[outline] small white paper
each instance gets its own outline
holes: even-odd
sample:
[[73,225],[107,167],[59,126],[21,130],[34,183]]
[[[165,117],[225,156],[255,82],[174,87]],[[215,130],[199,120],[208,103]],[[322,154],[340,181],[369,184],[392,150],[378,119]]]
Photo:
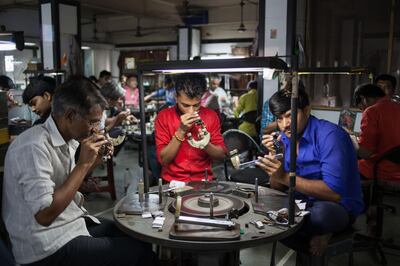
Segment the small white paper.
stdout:
[[152,225],[153,228],[161,228],[163,226],[165,219],[165,217],[156,217],[153,222]]
[[152,216],[150,212],[143,212],[142,214],[142,218],[146,219],[147,218],[151,218]]
[[295,200],[295,201],[297,205],[300,210],[305,210],[306,208],[306,202],[302,202],[302,200]]
[[178,188],[183,187],[187,184],[185,182],[173,180],[169,183],[169,188]]

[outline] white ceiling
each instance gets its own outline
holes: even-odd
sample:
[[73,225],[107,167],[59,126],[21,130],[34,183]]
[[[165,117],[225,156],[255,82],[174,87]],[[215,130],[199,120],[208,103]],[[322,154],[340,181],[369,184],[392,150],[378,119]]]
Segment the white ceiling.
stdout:
[[[80,0],[81,8],[82,39],[85,41],[93,41],[113,43],[115,44],[172,41],[177,40],[177,26],[184,26],[183,16],[191,16],[197,10],[208,10],[208,24],[204,25],[193,25],[201,28],[203,39],[251,38],[255,36],[255,30],[257,26],[258,18],[258,0],[244,0],[243,18],[246,32],[240,34],[237,30],[240,24],[240,0],[191,0],[187,1],[177,0]],[[11,8],[24,8],[37,9],[38,4],[38,0],[0,0],[0,9]],[[137,37],[137,28],[139,22],[141,37]]]

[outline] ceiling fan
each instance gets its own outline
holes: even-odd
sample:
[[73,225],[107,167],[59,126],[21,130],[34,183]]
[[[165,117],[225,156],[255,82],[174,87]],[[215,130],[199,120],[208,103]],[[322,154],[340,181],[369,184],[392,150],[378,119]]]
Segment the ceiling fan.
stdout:
[[245,24],[244,26],[243,19],[243,13],[244,5],[245,5],[243,0],[241,0],[240,4],[241,12],[241,20],[239,28],[237,30],[238,32],[242,32],[241,33],[246,31]]

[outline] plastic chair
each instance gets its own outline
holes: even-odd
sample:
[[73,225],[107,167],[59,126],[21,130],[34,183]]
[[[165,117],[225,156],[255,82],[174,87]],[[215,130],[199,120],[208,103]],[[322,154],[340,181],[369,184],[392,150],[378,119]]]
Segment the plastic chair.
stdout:
[[[247,162],[255,159],[257,155],[264,153],[260,146],[255,142],[253,138],[246,133],[237,129],[230,129],[223,133],[222,135],[224,139],[225,145],[228,151],[228,155],[232,151],[236,149],[238,153],[241,163]],[[253,183],[254,177],[258,177],[259,179],[260,185],[268,181],[268,176],[261,169],[257,168],[243,169],[237,170],[233,168],[230,161],[229,155],[224,161],[224,171],[225,179],[238,182]],[[260,179],[264,178],[264,182]],[[241,179],[232,178],[236,177]]]

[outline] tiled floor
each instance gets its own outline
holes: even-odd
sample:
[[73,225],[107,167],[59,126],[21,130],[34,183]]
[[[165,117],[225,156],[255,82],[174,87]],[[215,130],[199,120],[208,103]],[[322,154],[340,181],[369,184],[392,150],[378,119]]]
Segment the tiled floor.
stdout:
[[[138,154],[136,149],[123,149],[115,159],[116,165],[114,169],[115,180],[117,196],[117,202],[124,194],[124,177],[125,169],[129,168],[133,177],[139,178],[142,174],[142,170],[138,165]],[[96,214],[102,217],[112,219],[112,209],[115,203],[111,199],[108,193],[92,193],[87,196],[85,205],[91,214]],[[271,249],[272,245],[268,244],[260,246],[246,249],[241,251],[240,257],[242,266],[266,265],[270,264]],[[399,228],[400,222],[400,216],[397,214],[385,213],[385,230],[384,234],[386,238],[394,238],[396,243],[400,243],[400,232]],[[276,255],[276,265],[280,266],[287,265],[295,265],[295,261],[296,253],[288,249],[282,245],[278,244]],[[354,254],[354,265],[370,266],[379,265],[373,253],[369,252],[358,252]],[[400,252],[391,251],[387,250],[386,255],[388,261],[388,265],[400,265]],[[329,265],[347,265],[347,256],[341,255],[333,258],[329,261]],[[364,229],[365,220],[364,216],[357,219],[356,228]],[[400,210],[399,198],[389,198],[388,202],[397,207],[397,210]],[[104,169],[97,169],[96,174],[104,173]],[[218,175],[222,176],[222,171]]]

